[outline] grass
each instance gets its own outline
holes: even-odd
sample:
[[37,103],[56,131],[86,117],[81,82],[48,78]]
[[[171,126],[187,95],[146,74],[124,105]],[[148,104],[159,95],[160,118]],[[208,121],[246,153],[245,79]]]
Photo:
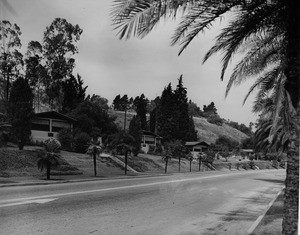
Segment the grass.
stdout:
[[283,207],[284,193],[282,192],[275,201],[274,203],[268,211],[263,219],[256,229],[254,230],[253,235],[278,235],[282,234],[281,232],[282,228],[283,212]]

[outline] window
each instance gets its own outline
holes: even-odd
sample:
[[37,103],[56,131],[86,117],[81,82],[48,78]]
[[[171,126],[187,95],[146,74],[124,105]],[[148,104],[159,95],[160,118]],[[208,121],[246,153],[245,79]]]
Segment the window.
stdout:
[[43,131],[50,131],[50,120],[44,119],[32,119],[31,124],[31,126],[32,130]]
[[71,127],[70,123],[69,123],[66,121],[61,121],[53,120],[52,123],[52,131],[54,132],[58,132],[62,129],[66,128],[70,128]]

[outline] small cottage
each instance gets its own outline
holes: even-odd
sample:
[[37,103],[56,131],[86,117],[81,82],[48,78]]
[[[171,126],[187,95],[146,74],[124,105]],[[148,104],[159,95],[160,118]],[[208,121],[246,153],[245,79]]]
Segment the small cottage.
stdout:
[[150,131],[147,131],[143,130],[142,133],[141,150],[146,153],[148,153],[150,149],[150,146],[156,147],[157,145],[161,144],[161,139],[163,138]]
[[62,114],[55,111],[50,111],[48,112],[37,113],[32,117],[31,122],[31,137],[34,142],[39,141],[37,142],[43,141],[51,137],[57,138],[59,130],[67,128],[72,130],[73,126],[76,121],[76,120],[68,116]]
[[210,146],[211,145],[203,141],[202,142],[198,141],[194,141],[192,142],[186,142],[185,145],[190,151],[193,155],[195,157],[196,157],[198,153],[202,152],[206,152],[209,148]]

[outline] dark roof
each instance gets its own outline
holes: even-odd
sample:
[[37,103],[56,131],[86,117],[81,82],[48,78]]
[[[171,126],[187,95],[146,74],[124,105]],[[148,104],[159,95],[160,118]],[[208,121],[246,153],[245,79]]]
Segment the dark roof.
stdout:
[[150,131],[142,130],[142,134],[144,135],[153,136],[157,138],[163,138],[161,136],[157,135],[154,133]]
[[203,141],[199,142],[201,141],[194,141],[192,142],[186,142],[185,145],[188,146],[193,146],[200,145],[209,146],[211,145]]
[[39,118],[46,118],[57,119],[64,120],[72,122],[76,122],[76,119],[70,117],[62,114],[55,111],[48,111],[50,112],[46,112],[38,113],[34,114],[34,117]]

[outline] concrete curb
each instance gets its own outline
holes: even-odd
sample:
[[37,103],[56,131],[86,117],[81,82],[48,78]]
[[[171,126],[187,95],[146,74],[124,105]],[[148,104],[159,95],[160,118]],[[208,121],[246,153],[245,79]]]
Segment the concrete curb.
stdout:
[[171,174],[158,174],[148,175],[144,174],[146,175],[135,175],[129,176],[131,175],[126,176],[108,177],[87,179],[61,180],[45,181],[44,183],[43,181],[39,182],[22,182],[10,183],[0,184],[0,188],[10,187],[25,186],[44,185],[60,184],[67,183],[89,182],[94,181],[113,180],[122,179],[128,179],[143,178],[147,178],[161,176],[168,176]]
[[283,188],[277,193],[275,197],[268,205],[263,214],[259,216],[249,229],[247,230],[247,234],[251,235],[261,222],[263,218],[264,218],[266,214],[274,203],[280,194],[281,194],[285,187],[281,187]]

